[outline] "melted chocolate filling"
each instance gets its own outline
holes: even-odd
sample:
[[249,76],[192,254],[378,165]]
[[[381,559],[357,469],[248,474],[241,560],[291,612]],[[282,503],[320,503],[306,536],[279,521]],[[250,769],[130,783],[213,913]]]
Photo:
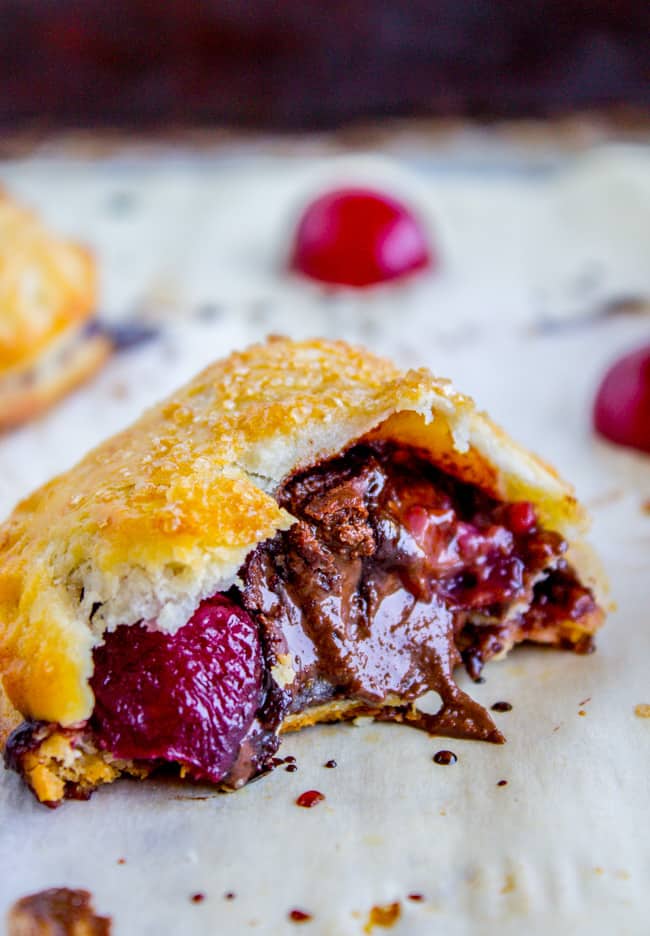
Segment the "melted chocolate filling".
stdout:
[[[567,549],[561,536],[540,529],[530,505],[498,503],[473,486],[459,482],[432,466],[419,451],[387,443],[357,446],[343,456],[291,479],[279,493],[279,501],[299,522],[253,553],[243,572],[242,604],[261,622],[269,665],[289,660],[295,675],[281,691],[275,689],[272,706],[282,718],[336,698],[357,700],[381,718],[405,721],[432,733],[500,742],[504,739],[485,710],[457,686],[452,672],[461,659],[458,641],[469,618],[500,622],[511,607],[533,601],[536,583]],[[435,716],[419,712],[411,703],[433,689],[443,702]]]
[[[435,734],[500,742],[504,740],[487,711],[458,687],[452,673],[462,658],[471,676],[477,678],[485,661],[513,643],[530,637],[558,644],[556,623],[579,618],[597,609],[592,594],[580,584],[562,556],[567,547],[560,535],[540,529],[532,506],[527,503],[505,504],[435,468],[419,450],[385,442],[358,445],[340,457],[289,479],[278,493],[278,501],[298,522],[252,552],[241,573],[242,588],[229,596],[258,623],[264,660],[263,687],[259,708],[222,782],[236,788],[267,768],[277,747],[276,729],[285,720],[319,704],[353,700],[358,714],[366,711],[381,719],[406,722]],[[30,742],[24,728],[8,746],[7,759],[16,767]],[[418,711],[415,701],[431,690],[442,700],[436,715]]]

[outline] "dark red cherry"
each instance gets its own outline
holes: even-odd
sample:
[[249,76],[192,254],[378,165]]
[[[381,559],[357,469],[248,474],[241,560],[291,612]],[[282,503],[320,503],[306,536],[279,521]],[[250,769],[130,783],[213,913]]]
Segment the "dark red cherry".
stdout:
[[516,535],[523,535],[532,532],[536,526],[537,520],[534,506],[530,502],[522,501],[509,504],[507,510],[507,521],[509,529]]
[[95,696],[95,708],[92,721],[98,745],[118,758],[147,760],[154,759],[180,763],[193,778],[217,782],[227,774],[237,754],[240,743],[255,716],[262,690],[262,658],[257,627],[247,613],[223,596],[216,596],[203,602],[187,624],[171,635],[139,625],[118,628],[105,636],[105,643],[94,651],[95,670],[90,682]]
[[646,346],[622,357],[607,372],[600,386],[595,400],[593,417],[596,430],[607,439],[620,445],[635,448],[650,454],[650,346]]
[[365,287],[395,279],[432,265],[433,259],[423,227],[408,208],[394,198],[366,189],[349,188],[333,191],[316,199],[304,211],[297,228],[290,260],[291,269],[320,282],[357,287]]

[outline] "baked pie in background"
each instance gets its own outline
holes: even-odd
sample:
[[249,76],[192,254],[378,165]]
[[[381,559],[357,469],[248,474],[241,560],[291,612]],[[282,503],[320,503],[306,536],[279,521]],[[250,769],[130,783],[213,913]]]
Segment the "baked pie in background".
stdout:
[[0,189],[0,431],[15,427],[43,412],[67,393],[94,374],[111,353],[111,341],[93,322],[97,298],[97,274],[94,260],[87,249],[49,232],[34,213],[20,205]]

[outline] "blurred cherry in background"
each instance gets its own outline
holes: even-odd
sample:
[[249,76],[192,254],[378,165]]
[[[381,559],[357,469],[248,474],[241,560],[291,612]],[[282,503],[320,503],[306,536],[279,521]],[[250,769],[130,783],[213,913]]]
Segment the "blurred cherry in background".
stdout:
[[607,372],[598,390],[594,406],[594,424],[597,431],[611,442],[650,453],[650,344],[620,358]]
[[291,269],[313,279],[326,283],[357,287],[365,287],[400,278],[431,266],[434,260],[423,226],[409,209],[395,198],[369,189],[346,188],[332,191],[317,198],[305,210],[297,226],[290,262]]

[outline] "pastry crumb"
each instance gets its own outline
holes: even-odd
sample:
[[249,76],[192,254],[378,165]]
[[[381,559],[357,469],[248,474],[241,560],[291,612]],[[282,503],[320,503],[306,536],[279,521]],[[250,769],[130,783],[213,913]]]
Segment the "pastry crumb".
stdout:
[[650,704],[644,703],[640,703],[635,706],[634,712],[637,717],[642,718],[650,718]]
[[367,921],[364,927],[364,933],[369,934],[377,927],[388,929],[392,927],[398,921],[401,916],[401,903],[399,901],[385,905],[377,905],[371,908]]
[[513,892],[516,888],[516,876],[512,873],[508,873],[505,879],[504,884],[499,892],[503,895]]
[[92,895],[87,890],[75,890],[67,888],[52,888],[26,896],[18,900],[10,909],[7,920],[7,936],[29,936],[29,934],[41,934],[45,936],[57,934],[74,934],[74,936],[110,936],[112,925],[111,917],[96,916],[92,904]]

